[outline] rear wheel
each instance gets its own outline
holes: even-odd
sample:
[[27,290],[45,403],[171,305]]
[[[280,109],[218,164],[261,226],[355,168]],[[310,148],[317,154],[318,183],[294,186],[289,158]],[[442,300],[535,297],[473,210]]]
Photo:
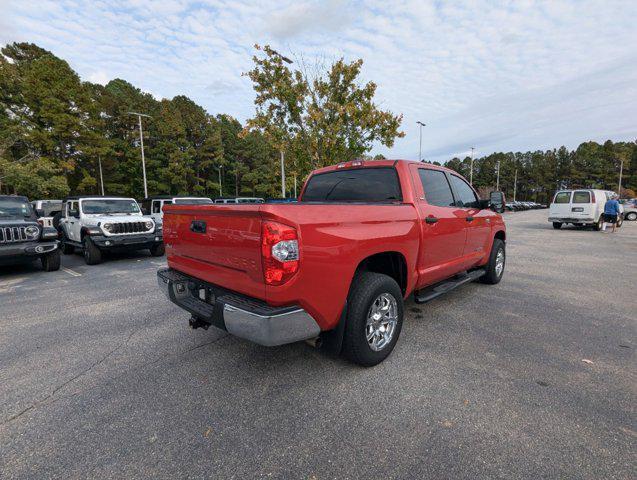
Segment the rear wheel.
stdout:
[[150,252],[153,257],[159,257],[164,255],[165,253],[165,247],[163,243],[159,243],[150,247]]
[[631,212],[627,214],[626,213],[625,218],[626,220],[633,221],[637,220],[637,212]]
[[561,229],[562,225],[562,223],[560,222],[553,222],[552,224],[554,229]]
[[494,240],[488,263],[486,267],[486,274],[480,277],[480,282],[488,284],[495,284],[499,283],[503,275],[506,261],[505,243],[500,239],[496,238]]
[[393,350],[398,339],[402,327],[404,311],[402,291],[394,279],[386,275],[372,272],[362,272],[355,277],[348,299],[348,312],[344,335],[343,352],[352,362],[365,366],[373,366],[383,361]]
[[600,231],[602,228],[604,223],[604,219],[603,215],[601,215],[597,222],[593,225],[593,229],[596,231]]
[[89,265],[93,265],[101,263],[102,257],[102,253],[99,249],[94,243],[89,236],[86,236],[83,241],[83,252],[85,261]]
[[51,271],[55,271],[59,270],[61,261],[61,255],[59,249],[55,249],[55,250],[41,257],[41,261],[43,269],[48,272]]

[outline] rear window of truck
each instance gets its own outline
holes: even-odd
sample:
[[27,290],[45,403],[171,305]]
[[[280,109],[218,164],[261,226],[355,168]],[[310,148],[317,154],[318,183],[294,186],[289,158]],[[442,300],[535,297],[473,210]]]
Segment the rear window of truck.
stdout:
[[309,180],[301,201],[306,202],[368,202],[381,203],[402,201],[402,197],[397,171],[391,167],[375,167],[369,168],[339,170],[313,175]]
[[560,192],[556,194],[554,201],[555,204],[567,204],[570,202],[571,192]]
[[573,193],[573,198],[572,203],[590,203],[591,198],[590,196],[590,192],[586,191],[577,191]]

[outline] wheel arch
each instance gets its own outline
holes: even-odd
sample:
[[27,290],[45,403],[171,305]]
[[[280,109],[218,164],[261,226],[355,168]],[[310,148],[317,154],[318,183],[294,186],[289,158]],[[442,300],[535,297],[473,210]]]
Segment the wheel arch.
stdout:
[[385,251],[370,255],[360,261],[355,272],[354,279],[359,272],[366,271],[388,275],[396,281],[404,296],[406,293],[408,284],[407,267],[407,261],[403,254],[397,251]]

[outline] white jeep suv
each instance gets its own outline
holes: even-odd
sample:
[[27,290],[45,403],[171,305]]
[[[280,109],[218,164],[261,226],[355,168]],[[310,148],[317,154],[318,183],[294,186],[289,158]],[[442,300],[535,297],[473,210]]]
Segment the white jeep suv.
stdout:
[[164,247],[161,227],[156,225],[152,218],[143,215],[137,202],[133,198],[90,196],[66,197],[57,227],[61,238],[63,253],[70,254],[77,248],[83,250],[85,260],[87,264],[91,265],[100,263],[102,259],[102,252],[108,250],[134,250],[149,249],[153,256],[164,256]]

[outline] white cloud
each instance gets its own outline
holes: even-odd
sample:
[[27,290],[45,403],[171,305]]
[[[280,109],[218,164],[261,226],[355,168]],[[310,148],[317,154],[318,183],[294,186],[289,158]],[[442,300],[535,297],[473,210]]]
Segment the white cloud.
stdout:
[[160,0],[149,2],[138,0],[45,0],[30,2],[0,0],[0,41],[32,41],[66,59],[84,78],[101,83],[115,77],[124,78],[161,99],[184,93],[213,113],[227,113],[243,121],[252,115],[254,95],[249,80],[240,74],[250,69],[253,43],[269,43],[282,53],[302,55],[308,63],[320,58],[364,58],[363,79],[378,83],[378,104],[404,116],[405,138],[398,141],[390,152],[380,146],[378,150],[391,157],[418,158],[418,119],[428,124],[423,131],[423,153],[428,159],[445,160],[458,153],[466,153],[474,145],[481,154],[496,150],[523,150],[577,144],[588,139],[636,139],[637,133],[633,109],[637,102],[636,30],[637,1],[572,0],[495,2],[488,0],[441,2],[416,0],[324,1],[302,1]]
[[106,85],[111,79],[107,74],[107,73],[102,70],[91,73],[88,77],[88,80],[93,83],[101,84],[102,85]]

